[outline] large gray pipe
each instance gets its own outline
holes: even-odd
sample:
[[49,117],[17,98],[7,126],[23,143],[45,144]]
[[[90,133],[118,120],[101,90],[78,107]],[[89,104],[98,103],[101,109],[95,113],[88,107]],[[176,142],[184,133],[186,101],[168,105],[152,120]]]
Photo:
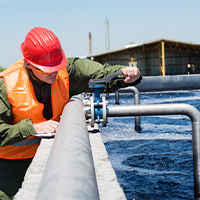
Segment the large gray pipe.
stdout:
[[154,105],[150,105],[118,106],[108,106],[107,109],[107,117],[111,117],[130,116],[136,116],[157,115],[170,115],[181,114],[186,115],[191,118],[192,124],[192,133],[193,155],[193,160],[194,182],[194,195],[195,199],[200,199],[200,114],[198,110],[194,107],[188,104],[152,104]]
[[159,76],[143,76],[143,79],[141,83],[135,86],[139,91],[140,92],[158,91],[173,90],[183,90],[200,89],[199,82],[200,84],[200,75],[198,74],[192,74],[190,75],[185,75]]
[[41,183],[36,200],[67,200],[65,199],[74,200],[98,200],[99,196],[96,179],[90,143],[86,123],[84,110],[82,102],[78,97],[74,97],[69,100],[64,109],[61,119],[49,157],[43,177]]

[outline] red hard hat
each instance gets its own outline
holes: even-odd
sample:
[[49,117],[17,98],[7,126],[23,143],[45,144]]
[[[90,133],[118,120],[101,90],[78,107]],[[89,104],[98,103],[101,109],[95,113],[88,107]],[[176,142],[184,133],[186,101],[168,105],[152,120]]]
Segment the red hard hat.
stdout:
[[59,70],[67,67],[68,63],[65,55],[63,49],[62,51],[61,45],[57,37],[52,31],[45,28],[37,27],[33,28],[33,30],[32,28],[26,36],[24,41],[21,45],[21,51],[24,57],[29,63],[43,71],[47,73],[52,73]]

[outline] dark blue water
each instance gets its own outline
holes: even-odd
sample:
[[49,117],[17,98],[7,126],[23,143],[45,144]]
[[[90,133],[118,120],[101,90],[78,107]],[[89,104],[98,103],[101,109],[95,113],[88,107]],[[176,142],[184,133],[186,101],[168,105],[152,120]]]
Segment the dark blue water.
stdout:
[[[140,116],[141,126],[141,133],[135,132],[135,121],[134,117],[124,117],[108,118],[108,123],[106,127],[100,126],[100,131],[108,153],[109,157],[117,176],[119,182],[125,193],[127,200],[136,199],[136,200],[149,199],[192,199],[194,195],[193,184],[193,169],[192,146],[192,133],[191,120],[185,115],[164,115],[160,116]],[[185,103],[190,104],[200,110],[200,90],[194,91],[178,91],[147,93],[140,93],[140,104],[152,104],[175,103]],[[134,104],[134,99],[132,94],[127,95],[120,95],[120,105],[129,105]],[[115,105],[115,96],[110,95],[110,98],[108,99],[109,105]]]

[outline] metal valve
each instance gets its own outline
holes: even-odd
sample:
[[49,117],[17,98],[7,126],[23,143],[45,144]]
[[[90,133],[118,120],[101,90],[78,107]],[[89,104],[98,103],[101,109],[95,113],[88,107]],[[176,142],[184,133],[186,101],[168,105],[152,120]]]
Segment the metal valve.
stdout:
[[[91,96],[90,99],[90,117],[89,122],[91,125],[91,127],[94,127],[94,123],[98,123],[98,124],[102,122],[102,123],[105,128],[107,121],[107,114],[106,116],[107,109],[107,105],[105,96],[104,95],[101,99],[100,96],[100,89],[105,87],[107,83],[111,81],[112,80],[124,80],[124,76],[123,78],[116,78],[116,76],[121,75],[123,76],[122,72],[116,72],[102,79],[90,79],[89,82],[89,87],[94,89],[94,96]],[[87,118],[89,116],[88,111],[86,114]]]

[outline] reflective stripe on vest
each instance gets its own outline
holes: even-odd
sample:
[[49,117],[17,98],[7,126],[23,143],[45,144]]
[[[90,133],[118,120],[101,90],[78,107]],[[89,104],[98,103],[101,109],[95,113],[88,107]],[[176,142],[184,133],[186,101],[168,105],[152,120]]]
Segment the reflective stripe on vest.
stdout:
[[[36,153],[38,147],[39,147],[41,139],[37,137],[36,137],[31,136],[26,139],[19,142],[11,145],[7,145],[3,147],[0,147],[0,157],[6,159],[26,159],[34,157]],[[14,157],[13,155],[14,152]]]
[[[24,119],[30,118],[35,123],[46,121],[46,120],[43,116],[44,105],[37,101],[32,84],[29,79],[24,68],[24,60],[20,58],[20,60],[12,65],[1,73],[0,72],[0,77],[3,77],[5,82],[8,97],[9,101],[12,106],[12,116],[13,114],[12,124],[15,124]],[[51,96],[53,116],[51,120],[59,121],[64,107],[67,102],[69,98],[69,80],[67,71],[68,70],[64,69],[59,71],[56,80],[51,86]],[[40,143],[41,139],[33,136],[31,136],[26,139],[17,143],[10,145],[5,146],[0,148],[0,158],[13,159],[17,159],[30,158],[34,156]]]

